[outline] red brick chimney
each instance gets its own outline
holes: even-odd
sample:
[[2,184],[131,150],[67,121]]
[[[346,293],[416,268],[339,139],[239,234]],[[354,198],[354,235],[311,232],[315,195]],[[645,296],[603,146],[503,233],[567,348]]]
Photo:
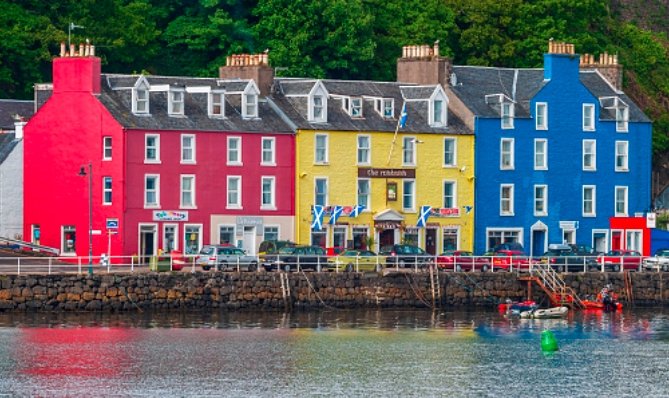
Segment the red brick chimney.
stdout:
[[439,56],[439,44],[438,40],[433,47],[426,45],[403,46],[402,57],[397,60],[397,81],[401,83],[430,84],[439,84],[445,87],[449,80],[451,73],[451,66],[449,58]]
[[100,94],[100,89],[101,59],[95,56],[95,46],[88,44],[81,43],[77,51],[74,45],[70,45],[70,49],[66,49],[65,43],[61,43],[60,57],[54,59],[52,64],[53,76],[53,93],[66,92],[89,92],[95,94]]
[[618,55],[611,55],[605,52],[599,55],[599,59],[595,62],[595,57],[591,54],[583,54],[580,58],[580,68],[585,70],[592,69],[598,70],[609,82],[613,86],[618,90],[622,90],[622,83],[623,69],[622,65],[618,64]]
[[274,70],[268,65],[268,51],[260,54],[241,54],[228,56],[226,60],[226,66],[219,67],[219,77],[223,79],[253,79],[260,90],[261,95],[265,96],[269,95],[274,78]]

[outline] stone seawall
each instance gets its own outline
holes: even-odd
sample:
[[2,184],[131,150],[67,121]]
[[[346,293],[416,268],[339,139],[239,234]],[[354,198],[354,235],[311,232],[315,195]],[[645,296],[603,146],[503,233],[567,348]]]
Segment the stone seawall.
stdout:
[[[256,309],[385,307],[478,306],[492,306],[509,298],[514,300],[523,299],[527,296],[528,282],[518,280],[517,275],[505,273],[441,273],[432,276],[428,273],[401,273],[388,275],[347,273],[243,273],[197,272],[192,274],[182,273],[160,273],[95,275],[91,276],[43,275],[0,276],[0,311],[137,311],[141,309],[232,309],[251,308]],[[669,293],[664,286],[664,273],[631,273],[632,293],[635,304],[663,306],[669,302]],[[565,281],[582,297],[596,294],[603,286],[610,284],[624,302],[627,297],[623,275],[618,273],[565,274]],[[537,284],[532,283],[531,291],[534,299],[547,305],[546,295]]]

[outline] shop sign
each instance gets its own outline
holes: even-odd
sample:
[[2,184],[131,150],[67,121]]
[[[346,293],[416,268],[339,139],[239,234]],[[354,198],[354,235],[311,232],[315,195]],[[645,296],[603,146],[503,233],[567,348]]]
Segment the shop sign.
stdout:
[[578,229],[579,225],[578,226],[578,221],[561,221],[559,222],[559,226],[561,229],[568,230],[573,230]]
[[165,210],[161,211],[153,211],[153,221],[188,221],[188,211],[176,211]]
[[236,216],[236,229],[239,235],[244,229],[244,227],[255,227],[256,235],[263,235],[263,217],[251,216]]
[[374,225],[376,229],[396,229],[400,228],[401,224],[400,222],[392,221],[375,221]]
[[415,169],[399,169],[365,168],[358,168],[358,177],[361,178],[415,178]]
[[458,208],[432,208],[429,216],[432,217],[459,217],[460,215],[460,209]]
[[656,213],[650,212],[646,214],[646,228],[656,228]]

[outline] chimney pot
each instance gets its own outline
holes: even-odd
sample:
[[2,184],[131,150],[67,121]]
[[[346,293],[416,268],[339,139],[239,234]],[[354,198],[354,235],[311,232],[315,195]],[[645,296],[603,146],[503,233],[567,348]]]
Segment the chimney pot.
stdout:
[[75,46],[74,44],[70,44],[70,48],[69,55],[71,57],[75,56]]
[[66,47],[65,42],[61,42],[60,45],[60,57],[64,57],[66,53],[65,48],[66,50]]
[[440,56],[439,55],[439,42],[438,40],[434,43],[433,50],[433,55],[436,57]]
[[95,46],[91,44],[90,47],[90,56],[94,57],[95,55]]

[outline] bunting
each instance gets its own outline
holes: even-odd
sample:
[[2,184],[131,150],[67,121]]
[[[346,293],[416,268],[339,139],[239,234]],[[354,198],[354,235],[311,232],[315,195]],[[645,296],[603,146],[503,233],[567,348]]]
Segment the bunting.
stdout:
[[321,231],[323,226],[323,222],[325,210],[324,206],[320,205],[312,205],[312,218],[311,229],[317,231]]
[[417,227],[422,228],[424,228],[431,213],[432,207],[430,206],[421,206],[420,210],[420,214],[417,223]]
[[342,214],[343,211],[343,207],[338,205],[333,205],[331,211],[331,216],[329,222],[330,225],[334,225]]

